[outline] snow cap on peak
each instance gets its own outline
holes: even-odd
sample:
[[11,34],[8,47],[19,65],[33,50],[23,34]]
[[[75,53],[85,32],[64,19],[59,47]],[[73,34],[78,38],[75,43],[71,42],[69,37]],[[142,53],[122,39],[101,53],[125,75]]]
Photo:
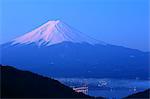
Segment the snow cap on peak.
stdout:
[[49,20],[46,24],[57,24],[61,21],[59,20],[53,21]]
[[25,34],[22,36],[17,38],[12,41],[12,45],[17,44],[27,44],[34,43],[39,46],[44,45],[48,46],[59,43],[66,41],[78,43],[86,42],[92,44],[99,42],[96,40],[92,39],[89,37],[74,29],[68,25],[67,25],[59,20],[55,20],[57,21],[49,21],[44,24],[38,28],[30,32]]

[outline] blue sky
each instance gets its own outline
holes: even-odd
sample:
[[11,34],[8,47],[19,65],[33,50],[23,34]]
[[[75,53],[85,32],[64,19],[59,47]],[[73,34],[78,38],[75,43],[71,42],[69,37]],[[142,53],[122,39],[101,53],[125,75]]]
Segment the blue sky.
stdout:
[[0,14],[1,32],[1,36],[0,43],[3,43],[15,38],[16,37],[28,32],[34,29],[49,20],[61,20],[82,32],[83,32],[102,41],[112,44],[119,45],[146,51],[150,50],[149,48],[148,50],[149,33],[148,29],[149,30],[148,26],[149,22],[148,17],[149,19],[148,8],[148,0],[1,0],[1,10],[2,10]]

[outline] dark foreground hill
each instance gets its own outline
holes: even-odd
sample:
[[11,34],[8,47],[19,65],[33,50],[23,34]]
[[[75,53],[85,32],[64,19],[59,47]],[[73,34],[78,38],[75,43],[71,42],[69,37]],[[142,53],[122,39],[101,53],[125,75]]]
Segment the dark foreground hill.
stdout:
[[125,98],[123,99],[150,99],[150,89],[148,89],[142,92],[139,92],[128,96]]
[[91,97],[82,93],[78,93],[72,90],[72,88],[70,88],[53,79],[41,76],[28,71],[22,71],[9,66],[0,66],[1,74],[1,97],[4,98],[93,98],[95,97]]

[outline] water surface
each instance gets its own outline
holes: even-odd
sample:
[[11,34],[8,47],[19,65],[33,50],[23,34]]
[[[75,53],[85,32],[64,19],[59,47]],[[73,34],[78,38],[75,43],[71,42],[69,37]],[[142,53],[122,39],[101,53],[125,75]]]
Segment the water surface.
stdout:
[[150,88],[150,81],[148,80],[141,80],[137,79],[133,80],[129,79],[130,80],[124,79],[120,79],[122,80],[116,79],[105,79],[89,78],[54,78],[56,79],[63,83],[64,84],[68,86],[73,87],[88,86],[88,94],[92,96],[102,96],[110,98],[121,98],[129,95],[135,93],[142,91],[146,89]]

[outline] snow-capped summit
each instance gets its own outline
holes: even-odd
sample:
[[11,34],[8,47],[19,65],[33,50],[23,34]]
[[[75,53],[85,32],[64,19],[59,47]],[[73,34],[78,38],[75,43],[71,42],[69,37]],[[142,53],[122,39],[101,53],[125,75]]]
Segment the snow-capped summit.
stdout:
[[25,34],[22,36],[17,38],[12,41],[12,45],[17,44],[27,44],[34,43],[39,46],[42,45],[50,46],[51,45],[59,43],[66,41],[74,42],[75,43],[79,43],[86,42],[92,44],[99,43],[101,42],[96,40],[92,38],[91,38],[80,32],[74,29],[68,25],[63,22],[59,20],[55,20],[57,21],[49,21],[38,28],[30,32]]

